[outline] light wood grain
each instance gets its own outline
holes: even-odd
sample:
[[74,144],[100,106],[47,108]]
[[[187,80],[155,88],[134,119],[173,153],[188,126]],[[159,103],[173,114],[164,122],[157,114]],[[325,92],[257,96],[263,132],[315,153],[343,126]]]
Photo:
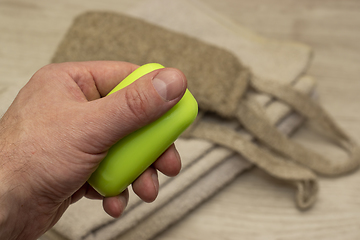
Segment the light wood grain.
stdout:
[[[360,239],[360,172],[339,178],[320,178],[321,192],[316,206],[308,212],[299,212],[295,207],[293,201],[293,189],[280,183],[255,168],[241,176],[235,181],[180,222],[159,236],[157,240],[244,239],[300,239],[316,239],[347,240]],[[354,0],[229,0],[201,0],[237,23],[268,37],[287,40],[297,40],[308,44],[313,47],[315,52],[314,59],[308,73],[318,80],[321,103],[352,136],[360,142],[360,23],[360,1]],[[89,9],[104,10],[115,10],[121,7],[116,0],[89,1],[19,0],[1,0],[0,5],[0,85],[21,87],[37,69],[48,63],[62,37],[74,16]],[[299,142],[314,146],[320,151],[332,155],[331,151],[307,131],[302,130],[293,137]]]

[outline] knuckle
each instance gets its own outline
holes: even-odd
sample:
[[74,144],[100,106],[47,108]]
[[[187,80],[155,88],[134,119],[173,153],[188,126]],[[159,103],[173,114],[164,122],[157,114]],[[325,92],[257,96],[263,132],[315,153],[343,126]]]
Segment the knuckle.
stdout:
[[51,72],[52,71],[57,70],[57,69],[59,66],[60,65],[55,63],[51,63],[49,64],[44,66],[40,68],[37,72],[37,74],[43,74],[47,72]]
[[47,84],[49,79],[58,73],[59,64],[52,63],[41,67],[37,72],[36,70],[35,74],[31,77],[30,82],[35,82],[43,84]]
[[135,87],[125,92],[125,97],[126,105],[132,120],[139,124],[146,124],[152,116],[151,116],[148,105],[149,105],[149,101],[148,97],[145,92],[141,91],[140,90],[139,88]]

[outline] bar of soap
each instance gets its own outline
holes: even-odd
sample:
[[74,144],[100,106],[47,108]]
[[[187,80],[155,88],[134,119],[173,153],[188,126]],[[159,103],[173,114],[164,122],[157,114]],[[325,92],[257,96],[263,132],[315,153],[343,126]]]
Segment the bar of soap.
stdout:
[[[150,124],[139,129],[123,138],[110,148],[107,155],[102,161],[96,170],[87,181],[93,188],[103,196],[107,197],[116,196],[122,192],[139,176],[180,136],[182,132],[186,130],[196,118],[198,111],[198,106],[195,99],[188,89],[187,90],[181,100],[172,108],[161,117]],[[129,85],[141,77],[155,70],[165,68],[161,65],[156,63],[150,63],[140,67],[129,75],[108,94],[109,95]]]

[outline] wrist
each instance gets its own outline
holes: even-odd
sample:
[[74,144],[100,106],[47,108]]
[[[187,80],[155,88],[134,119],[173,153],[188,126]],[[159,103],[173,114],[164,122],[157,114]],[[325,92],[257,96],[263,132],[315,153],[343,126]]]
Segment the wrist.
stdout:
[[42,197],[42,193],[38,191],[44,185],[39,181],[30,176],[35,174],[33,170],[28,167],[21,160],[27,158],[26,154],[21,155],[17,148],[12,150],[9,146],[2,145],[0,139],[0,146],[3,146],[0,150],[0,235],[0,239],[12,240],[23,239],[35,240],[39,237],[51,227],[52,227],[60,216],[57,212],[57,210],[61,204],[60,202],[52,201],[46,197]]
[[[22,223],[17,220],[19,212],[19,206],[21,206],[16,195],[16,190],[12,188],[10,183],[10,179],[5,172],[6,171],[1,171],[0,184],[0,239],[16,239],[20,234],[21,230],[16,229],[21,227]],[[24,219],[20,218],[21,222]]]
[[29,235],[27,225],[28,227],[30,221],[37,221],[32,215],[35,208],[32,200],[26,196],[30,196],[28,190],[24,184],[26,181],[24,176],[25,174],[23,170],[16,168],[12,162],[12,157],[9,157],[9,152],[2,149],[0,159],[0,167],[1,165],[0,174],[0,239],[35,239],[37,237]]

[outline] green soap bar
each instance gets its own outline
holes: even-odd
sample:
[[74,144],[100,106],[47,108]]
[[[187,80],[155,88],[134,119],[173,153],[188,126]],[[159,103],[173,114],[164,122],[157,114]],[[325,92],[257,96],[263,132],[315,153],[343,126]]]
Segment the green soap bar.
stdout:
[[[88,181],[91,186],[102,195],[106,197],[115,196],[119,194],[123,191],[143,172],[167,149],[196,118],[198,111],[198,106],[195,99],[188,89],[178,103],[160,118],[148,125],[130,134],[123,138],[111,147],[107,155],[102,161],[95,172],[91,176]],[[129,85],[141,77],[155,70],[164,68],[161,64],[151,63],[141,66],[129,75],[107,95],[111,94]]]

